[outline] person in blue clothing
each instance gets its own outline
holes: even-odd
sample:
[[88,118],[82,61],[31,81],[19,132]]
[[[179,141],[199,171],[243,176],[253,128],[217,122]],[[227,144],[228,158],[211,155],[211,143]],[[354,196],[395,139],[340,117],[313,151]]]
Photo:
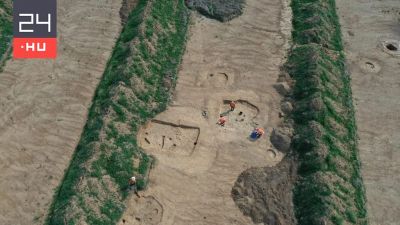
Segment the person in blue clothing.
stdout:
[[265,132],[263,128],[255,128],[252,132],[250,136],[252,139],[259,139],[263,134],[264,136]]

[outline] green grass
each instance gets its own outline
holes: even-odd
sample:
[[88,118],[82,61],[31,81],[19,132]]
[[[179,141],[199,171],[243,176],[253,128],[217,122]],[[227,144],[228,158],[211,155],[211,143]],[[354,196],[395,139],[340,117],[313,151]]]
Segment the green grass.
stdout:
[[[127,180],[134,174],[145,177],[152,163],[152,158],[140,149],[137,143],[136,136],[139,127],[144,123],[166,108],[171,90],[163,86],[164,80],[167,76],[175,80],[185,45],[189,16],[183,0],[153,0],[140,0],[136,8],[132,11],[116,45],[97,89],[88,115],[88,119],[80,140],[64,178],[55,195],[46,223],[50,225],[63,225],[65,220],[71,225],[83,220],[88,224],[92,225],[107,224],[115,224],[122,215],[124,208],[124,200],[127,196]],[[138,188],[143,190],[146,186],[146,179],[139,179]],[[133,165],[134,158],[139,161],[138,165]]]
[[324,221],[328,224],[367,224],[367,215],[365,203],[365,193],[360,172],[360,163],[358,155],[355,123],[350,80],[350,76],[346,72],[341,33],[334,0],[292,0],[293,18],[293,37],[294,47],[290,53],[286,67],[292,78],[296,81],[293,90],[293,97],[296,102],[296,108],[292,115],[295,122],[295,132],[298,138],[294,139],[293,146],[298,154],[299,164],[298,174],[299,178],[294,189],[294,201],[297,220],[299,225],[317,225]]
[[[3,13],[0,13],[0,60],[9,56],[6,55],[8,49],[10,48],[12,37],[13,32],[12,29],[12,11],[11,4],[12,3],[8,4],[5,2],[1,1],[0,4],[0,9],[1,9]],[[0,64],[0,72],[2,69],[3,64]]]

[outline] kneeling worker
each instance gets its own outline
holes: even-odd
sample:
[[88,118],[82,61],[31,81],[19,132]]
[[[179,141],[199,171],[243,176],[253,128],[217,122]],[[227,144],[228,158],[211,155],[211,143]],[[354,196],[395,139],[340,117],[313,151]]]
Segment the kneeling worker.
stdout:
[[255,128],[252,132],[250,136],[252,139],[259,139],[261,136],[265,134],[265,133],[264,129],[260,128]]
[[226,119],[224,116],[220,115],[220,117],[217,123],[218,125],[223,126],[225,125]]
[[257,128],[255,129],[257,136],[257,138],[260,138],[263,134],[264,136],[265,132],[263,128]]

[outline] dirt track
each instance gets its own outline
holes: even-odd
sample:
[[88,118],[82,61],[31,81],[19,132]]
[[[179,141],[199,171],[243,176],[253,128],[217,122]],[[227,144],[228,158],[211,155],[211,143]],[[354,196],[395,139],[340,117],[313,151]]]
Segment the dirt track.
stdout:
[[[167,111],[157,116],[155,120],[143,127],[138,137],[139,143],[145,150],[156,157],[157,162],[150,174],[149,190],[141,193],[143,197],[139,199],[133,196],[128,200],[128,207],[120,222],[121,225],[132,224],[194,225],[199,224],[252,224],[251,219],[244,216],[234,202],[231,196],[232,187],[241,172],[251,167],[272,166],[279,162],[283,155],[272,148],[268,137],[271,131],[280,121],[278,116],[281,98],[273,87],[279,75],[287,43],[283,31],[287,34],[290,29],[290,22],[281,30],[282,3],[278,0],[248,0],[244,14],[228,23],[222,23],[199,16],[194,16],[189,38],[173,101]],[[247,137],[255,126],[266,127],[268,135],[255,142],[251,142]],[[228,122],[224,128],[216,125],[220,113],[227,114]],[[235,112],[228,112],[229,107],[223,100],[239,100]]]
[[357,123],[359,135],[359,146],[362,165],[362,172],[367,194],[369,220],[371,225],[396,225],[400,223],[400,194],[399,190],[400,182],[400,99],[400,79],[399,75],[400,67],[400,51],[389,51],[384,45],[390,44],[390,40],[395,40],[394,44],[399,50],[400,31],[399,27],[400,15],[400,2],[396,0],[375,1],[371,0],[358,0],[354,1],[342,0],[337,0],[345,44],[345,48],[352,80],[353,98],[355,103]]
[[0,225],[30,225],[34,223],[40,224],[45,218],[45,214],[52,199],[55,189],[59,183],[69,162],[86,121],[87,110],[94,92],[121,27],[119,12],[121,5],[121,0],[91,0],[87,1],[69,0],[58,0],[58,29],[59,51],[57,60],[9,60],[0,76]]

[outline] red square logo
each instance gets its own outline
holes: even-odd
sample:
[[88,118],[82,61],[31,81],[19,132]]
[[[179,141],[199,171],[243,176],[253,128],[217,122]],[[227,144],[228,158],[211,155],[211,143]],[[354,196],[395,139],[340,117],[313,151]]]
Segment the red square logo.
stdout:
[[13,57],[16,58],[56,58],[57,52],[57,38],[14,38],[13,41]]

